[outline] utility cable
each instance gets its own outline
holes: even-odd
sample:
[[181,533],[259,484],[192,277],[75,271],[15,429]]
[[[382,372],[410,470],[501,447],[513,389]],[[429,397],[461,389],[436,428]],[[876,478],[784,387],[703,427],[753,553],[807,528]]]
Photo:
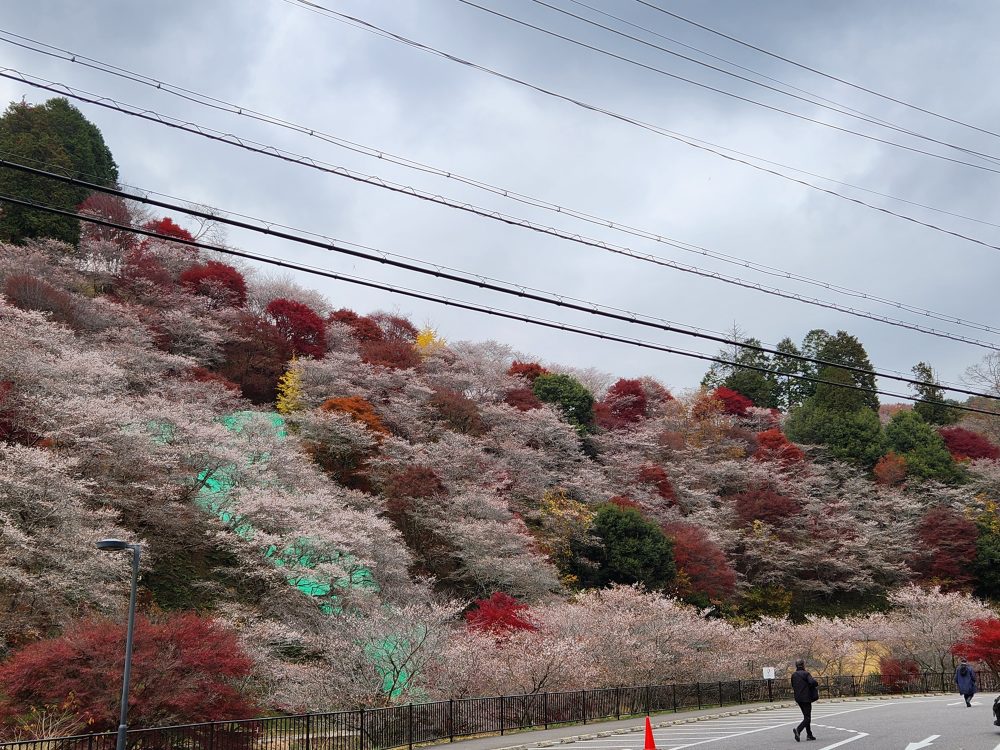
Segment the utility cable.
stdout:
[[[506,286],[488,281],[483,277],[465,272],[453,273],[438,267],[421,266],[411,261],[393,260],[385,253],[373,254],[349,248],[330,242],[323,242],[276,229],[267,221],[255,219],[262,226],[222,216],[218,213],[133,195],[121,190],[86,182],[70,176],[42,170],[6,160],[0,160],[1,167],[83,188],[206,219],[242,229],[406,270],[488,290],[642,326],[701,339],[756,352],[826,367],[833,367],[857,374],[874,376],[918,386],[928,386],[976,397],[997,398],[981,392],[925,381],[827,360],[779,351],[775,349],[677,326],[668,322],[657,322],[630,312],[624,314],[610,311],[592,303],[580,304],[553,292],[534,293],[525,287],[503,282]],[[117,227],[127,230],[127,224]]]
[[230,145],[252,152],[300,165],[473,214],[485,218],[643,261],[765,293],[931,335],[996,350],[996,344],[887,317],[782,290],[656,256],[533,222],[529,220],[453,200],[373,176],[367,176],[349,169],[298,155],[267,145],[166,116],[147,109],[131,108],[106,97],[98,97],[65,85],[31,77],[9,68],[0,68],[0,76],[68,97]]
[[745,159],[755,159],[763,163],[783,166],[778,163],[674,131],[588,103],[450,54],[382,28],[367,21],[333,11],[310,0],[282,0],[286,2],[345,24],[383,37],[527,88],[547,96],[562,100],[579,107],[638,127],[697,149],[709,152],[726,159],[850,202],[942,233],[993,249],[1000,248],[987,242],[862,200],[777,171]]
[[[449,179],[526,205],[551,211],[603,227],[776,277],[789,279],[845,295],[876,302],[941,321],[999,334],[998,328],[900,302],[723,253],[590,214],[461,175],[445,169],[428,165],[294,123],[122,68],[0,29],[0,41],[65,61],[71,62],[153,88],[205,107],[246,117],[303,134],[351,151],[411,169]],[[991,223],[880,193],[875,194],[964,219],[1000,228],[1000,224]],[[13,36],[30,44],[4,39],[3,34]],[[866,189],[848,185],[856,189]]]
[[[319,129],[293,123],[278,117],[207,95],[40,41],[0,29],[0,41],[40,54],[79,65],[153,88],[194,103],[288,129],[352,151],[410,168],[448,178],[516,200],[525,199],[532,204],[565,212],[570,210],[502,188],[440,168],[427,165],[374,147],[366,146],[326,133]],[[990,227],[1000,228],[1000,223],[991,222],[839,180],[781,163],[754,156],[745,155],[761,162],[804,175],[894,201]],[[595,219],[596,223],[608,226],[610,222],[578,212],[578,218]],[[590,8],[577,0],[569,0]],[[739,151],[731,152],[745,156]]]
[[669,11],[646,0],[634,0],[642,5],[723,38],[776,59],[858,90],[937,118],[989,135],[1000,137],[1000,133],[979,127],[933,111],[855,83],[798,62],[727,34],[673,12]]
[[525,27],[643,69],[762,108],[820,126],[901,149],[962,165],[991,172],[1000,173],[995,167],[1000,160],[997,156],[960,146],[893,125],[889,125],[866,116],[855,115],[725,70],[697,60],[563,9],[540,0],[532,0],[538,4],[631,40],[712,69],[775,92],[863,121],[993,162],[994,167],[988,167],[879,137],[824,121],[707,84],[634,59],[498,11],[469,0],[456,0],[465,5]]
[[[123,224],[1,194],[0,201],[68,218],[72,218],[110,228],[122,230],[165,241],[319,276],[462,309],[600,339],[693,358],[771,375],[893,397],[920,403],[940,405],[942,401],[928,400],[851,383],[840,383],[806,375],[786,373],[760,366],[740,363],[714,356],[566,324],[442,296],[436,295],[310,266],[203,242],[181,238]],[[998,416],[998,412],[962,405],[946,404],[957,410]],[[983,395],[995,400],[996,396]]]

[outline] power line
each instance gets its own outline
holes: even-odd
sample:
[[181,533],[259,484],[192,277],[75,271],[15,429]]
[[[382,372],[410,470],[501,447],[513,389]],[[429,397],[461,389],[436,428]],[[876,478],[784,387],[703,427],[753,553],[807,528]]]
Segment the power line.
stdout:
[[0,67],[0,76],[58,94],[241,148],[248,151],[304,166],[398,193],[565,240],[628,257],[771,295],[841,312],[894,326],[993,350],[999,349],[996,344],[883,316],[790,292],[667,259],[652,254],[636,252],[630,248],[609,243],[533,222],[529,220],[449,199],[377,177],[367,176],[349,169],[306,157],[188,122],[177,120],[148,109],[130,108],[107,97],[100,98],[65,85],[52,82],[41,83],[13,69]]
[[928,115],[989,135],[1000,137],[1000,133],[979,127],[933,111],[849,81],[772,52],[759,46],[754,45],[673,12],[669,11],[646,0],[634,0],[642,5],[686,23],[697,27],[733,42],[771,57],[850,87]]
[[[488,281],[480,275],[470,279],[468,272],[453,273],[438,267],[421,266],[411,260],[391,260],[386,253],[373,254],[347,248],[332,242],[324,242],[275,229],[272,223],[256,218],[257,225],[221,216],[217,211],[207,211],[130,194],[124,191],[91,183],[66,175],[42,170],[6,160],[0,160],[1,167],[166,209],[183,213],[285,240],[388,265],[408,271],[436,277],[501,293],[632,324],[645,326],[671,333],[679,334],[766,354],[781,356],[787,359],[835,368],[858,374],[871,375],[912,385],[937,387],[964,395],[989,398],[998,398],[980,392],[911,378],[798,354],[793,354],[755,344],[679,327],[666,321],[657,322],[630,312],[624,314],[610,311],[592,303],[580,304],[553,292],[536,293],[525,287],[503,282],[506,286]],[[119,229],[128,229],[127,225],[119,225]]]
[[[921,399],[908,395],[870,388],[851,383],[839,383],[801,374],[782,372],[759,366],[734,362],[718,357],[570,325],[487,306],[474,304],[451,298],[422,292],[310,266],[194,240],[185,239],[78,213],[0,194],[0,203],[5,202],[35,210],[126,231],[166,241],[320,276],[449,306],[605,340],[703,360],[777,376],[889,396],[915,402],[941,405],[941,401]],[[948,405],[958,410],[997,416],[998,412],[962,405]],[[984,394],[983,397],[994,400],[998,397]]]
[[[775,112],[824,127],[905,150],[990,172],[1000,173],[998,169],[957,159],[834,124],[763,102],[689,78],[582,41],[578,39],[503,13],[469,0],[456,0],[462,4],[612,58],[673,79]],[[541,0],[533,0],[533,2],[612,33],[775,92],[810,104],[914,137],[997,163],[998,157],[917,133],[867,117],[846,112],[788,92],[694,59],[550,4]]]
[[[197,104],[285,128],[332,144],[342,148],[420,171],[424,171],[498,194],[514,200],[525,199],[535,205],[545,208],[555,208],[565,213],[570,210],[506,189],[396,155],[375,147],[366,146],[326,133],[319,129],[293,123],[289,121],[151,77],[37,40],[0,29],[0,41],[24,49],[95,70],[147,86]],[[986,226],[1000,228],[1000,223],[991,222],[839,180],[781,163],[746,155],[750,158],[804,175],[894,201]],[[577,212],[578,218],[592,219],[603,226],[611,226],[612,222]],[[597,10],[577,0],[569,0],[585,7]],[[23,41],[18,42],[1,35],[13,37]],[[738,151],[725,149],[737,154],[745,155]],[[681,46],[690,46],[672,39]],[[625,225],[615,224],[614,229]]]
[[[751,162],[745,159],[754,159],[763,163],[788,168],[782,164],[651,124],[574,98],[442,51],[393,32],[361,19],[334,11],[309,0],[282,0],[286,2],[345,24],[412,47],[419,50],[477,70],[574,105],[638,127],[697,149],[709,152],[726,159],[856,204],[933,230],[993,249],[1000,248],[982,240],[867,202]],[[811,174],[798,169],[789,168],[797,172]],[[811,175],[823,179],[830,179],[817,175]]]
[[[616,222],[500,187],[389,153],[383,150],[349,141],[320,131],[184,88],[60,48],[0,29],[0,35],[6,34],[31,43],[25,44],[0,37],[0,41],[55,58],[74,63],[156,89],[202,106],[246,117],[306,135],[348,150],[422,172],[428,173],[480,189],[516,202],[570,216],[591,224],[618,231],[723,262],[747,268],[768,275],[793,280],[846,295],[876,302],[945,322],[999,334],[998,328],[900,302],[723,253]],[[1000,228],[1000,224],[995,224],[882,194],[875,194],[957,217]],[[38,45],[48,49],[40,49],[29,45]]]

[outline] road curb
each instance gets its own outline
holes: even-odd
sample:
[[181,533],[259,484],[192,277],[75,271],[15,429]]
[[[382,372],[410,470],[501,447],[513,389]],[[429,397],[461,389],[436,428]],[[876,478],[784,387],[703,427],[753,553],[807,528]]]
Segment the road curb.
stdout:
[[[579,741],[644,732],[644,724],[633,727],[592,732],[549,740],[525,743],[497,748],[495,750],[529,750],[529,748],[547,748]],[[693,717],[678,718],[665,721],[651,722],[652,728],[661,728],[769,711],[797,706],[794,702],[777,702],[765,705],[720,712]],[[946,695],[942,693],[911,693],[905,695],[901,694],[876,696],[843,697],[822,699],[822,703],[843,703],[881,701],[893,700],[902,698],[933,697]]]

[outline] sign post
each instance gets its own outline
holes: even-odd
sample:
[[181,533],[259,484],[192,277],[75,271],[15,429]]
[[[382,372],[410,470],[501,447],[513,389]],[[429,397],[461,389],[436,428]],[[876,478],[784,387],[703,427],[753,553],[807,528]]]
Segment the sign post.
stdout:
[[769,702],[773,702],[773,682],[775,678],[775,673],[776,671],[774,667],[762,667],[763,679],[767,682],[768,696]]

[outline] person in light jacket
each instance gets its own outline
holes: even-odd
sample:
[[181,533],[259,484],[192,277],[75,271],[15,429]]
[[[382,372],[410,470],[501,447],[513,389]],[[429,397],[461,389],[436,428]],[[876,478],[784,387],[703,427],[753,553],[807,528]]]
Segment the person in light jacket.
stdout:
[[959,693],[964,697],[967,707],[971,707],[971,700],[976,691],[977,684],[977,680],[975,672],[971,665],[968,664],[967,659],[962,657],[955,673],[955,682]]
[[790,678],[795,700],[802,712],[803,718],[799,725],[792,730],[795,740],[799,743],[801,733],[805,729],[807,740],[817,740],[811,730],[811,715],[812,703],[818,700],[818,681],[806,670],[803,659],[798,659],[795,663],[796,670]]

